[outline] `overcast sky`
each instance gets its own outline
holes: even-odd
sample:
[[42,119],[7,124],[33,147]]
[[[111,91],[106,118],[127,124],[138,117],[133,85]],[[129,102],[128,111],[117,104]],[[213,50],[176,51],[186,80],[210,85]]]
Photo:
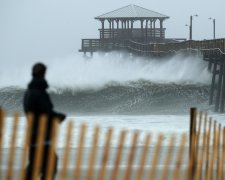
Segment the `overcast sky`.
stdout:
[[164,27],[167,28],[166,33],[166,37],[171,38],[188,38],[188,27],[184,25],[189,23],[190,15],[198,14],[199,18],[194,18],[193,23],[193,39],[208,39],[213,37],[213,22],[207,19],[211,17],[216,19],[216,37],[221,38],[225,37],[225,0],[138,0],[52,0],[0,0],[0,61],[3,62],[10,60],[20,61],[24,59],[36,59],[62,57],[77,53],[81,45],[81,38],[99,38],[98,29],[101,23],[93,18],[97,16],[130,4],[134,4],[169,16],[171,18],[165,21]]

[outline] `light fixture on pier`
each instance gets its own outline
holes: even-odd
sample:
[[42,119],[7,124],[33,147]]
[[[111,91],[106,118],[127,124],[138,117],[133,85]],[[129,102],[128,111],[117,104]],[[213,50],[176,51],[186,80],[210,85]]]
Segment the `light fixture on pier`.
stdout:
[[190,38],[190,34],[191,30],[190,29],[190,25],[186,24],[184,25],[187,26],[189,29],[189,40]]
[[215,39],[215,18],[213,18],[209,17],[208,19],[213,21],[213,39]]
[[192,25],[193,17],[198,17],[198,14],[194,14],[196,15],[191,15],[190,18],[190,40],[192,40]]

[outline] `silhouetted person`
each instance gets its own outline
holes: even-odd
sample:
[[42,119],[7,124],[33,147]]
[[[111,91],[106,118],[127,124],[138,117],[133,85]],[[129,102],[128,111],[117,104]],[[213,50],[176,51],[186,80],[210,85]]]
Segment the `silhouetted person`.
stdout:
[[[47,160],[49,156],[49,151],[51,144],[51,139],[52,123],[54,118],[58,118],[61,122],[65,119],[65,115],[61,113],[55,112],[53,109],[53,105],[49,96],[46,90],[48,87],[47,81],[45,79],[46,67],[43,63],[38,63],[33,66],[32,73],[32,79],[28,86],[28,88],[24,96],[24,109],[25,113],[32,113],[34,117],[33,120],[33,124],[31,128],[31,132],[30,141],[31,141],[29,149],[29,163],[26,170],[26,180],[31,180],[31,178],[33,171],[35,155],[37,148],[37,144],[36,142],[38,134],[38,129],[40,122],[40,115],[46,114],[47,116],[46,131],[46,135],[42,144],[44,145],[43,152],[41,170],[39,174],[42,180],[46,179],[46,171]],[[54,154],[55,161],[54,168],[54,177],[57,172],[57,160],[58,158],[55,151]]]

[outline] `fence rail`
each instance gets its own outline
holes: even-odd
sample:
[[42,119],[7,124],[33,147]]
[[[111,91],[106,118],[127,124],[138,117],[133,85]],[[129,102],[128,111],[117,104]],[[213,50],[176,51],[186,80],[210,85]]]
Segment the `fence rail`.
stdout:
[[[83,148],[88,126],[85,123],[80,126],[78,141],[78,146],[75,153],[75,165],[70,175],[68,171],[68,161],[71,157],[70,146],[72,134],[74,129],[74,125],[72,121],[68,122],[65,146],[62,155],[62,167],[56,179],[85,179],[90,180],[94,179],[103,180],[107,179],[114,180],[118,179],[125,180],[133,179],[137,180],[148,179],[152,180],[157,179],[165,180],[167,179],[206,180],[216,179],[221,180],[225,178],[225,127],[208,117],[207,113],[203,114],[202,112],[197,113],[196,109],[192,108],[190,112],[190,133],[189,140],[186,133],[182,134],[180,138],[176,135],[171,135],[168,142],[163,142],[164,135],[162,133],[158,134],[156,142],[152,148],[152,134],[146,133],[140,155],[137,155],[137,143],[139,139],[139,132],[136,131],[132,133],[131,139],[128,139],[127,130],[122,130],[117,141],[118,145],[113,161],[113,166],[109,167],[107,163],[112,156],[111,147],[112,135],[115,129],[109,127],[105,134],[100,133],[101,128],[97,126],[94,129],[90,150],[87,162],[88,166],[85,170],[82,167],[82,162],[84,158]],[[21,153],[19,171],[15,177],[15,170],[14,166],[15,162],[15,144],[18,134],[19,113],[15,113],[12,129],[12,134],[10,137],[10,144],[7,167],[3,173],[2,165],[4,127],[7,123],[5,119],[4,111],[0,110],[0,179],[5,179],[9,180],[13,178],[23,180],[25,173],[25,167],[27,160],[27,146],[29,146],[29,136],[31,132],[32,115],[27,115],[28,124],[24,136],[24,146]],[[44,136],[47,117],[43,115],[40,120],[39,136],[37,138],[38,145],[35,157],[35,167],[33,173],[33,180],[38,179],[38,173],[42,159],[43,147],[42,143]],[[57,119],[55,119],[53,126],[51,151],[46,166],[48,174],[48,179],[51,179],[53,170],[52,164],[54,164],[53,152],[56,147],[56,143],[58,138],[59,127],[57,123]],[[99,137],[103,135],[105,140],[101,157],[100,166],[96,167]],[[127,154],[123,152],[125,142],[132,140]],[[123,156],[127,156],[127,163],[125,167],[121,162]],[[176,150],[174,148],[176,138],[180,141]],[[186,154],[185,148],[189,141],[189,154]],[[152,152],[151,160],[147,160],[148,158],[150,147]],[[163,162],[163,166],[159,166],[160,158]],[[188,161],[185,163],[185,156],[189,156]],[[138,164],[133,165],[136,158]],[[165,152],[162,157],[162,151],[163,147]],[[173,155],[175,160],[172,159]]]

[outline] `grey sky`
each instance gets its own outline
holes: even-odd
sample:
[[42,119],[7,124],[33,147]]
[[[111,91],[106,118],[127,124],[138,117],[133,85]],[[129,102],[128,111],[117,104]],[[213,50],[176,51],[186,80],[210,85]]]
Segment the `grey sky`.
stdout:
[[207,18],[211,17],[216,19],[216,37],[221,38],[225,37],[225,25],[224,21],[225,15],[224,10],[225,4],[225,0],[144,0],[140,1],[136,0],[75,0],[0,0],[0,61],[3,62],[10,60],[20,61],[24,59],[36,59],[62,57],[76,53],[80,47],[82,38],[99,38],[98,29],[101,23],[93,18],[97,16],[130,4],[135,4],[160,13],[170,16],[170,19],[166,20],[164,27],[166,27],[166,37],[171,38],[188,38],[188,27],[184,26],[189,23],[189,16],[197,13],[199,17],[193,19],[193,39],[207,39],[212,38],[213,32],[212,33],[213,23]]

